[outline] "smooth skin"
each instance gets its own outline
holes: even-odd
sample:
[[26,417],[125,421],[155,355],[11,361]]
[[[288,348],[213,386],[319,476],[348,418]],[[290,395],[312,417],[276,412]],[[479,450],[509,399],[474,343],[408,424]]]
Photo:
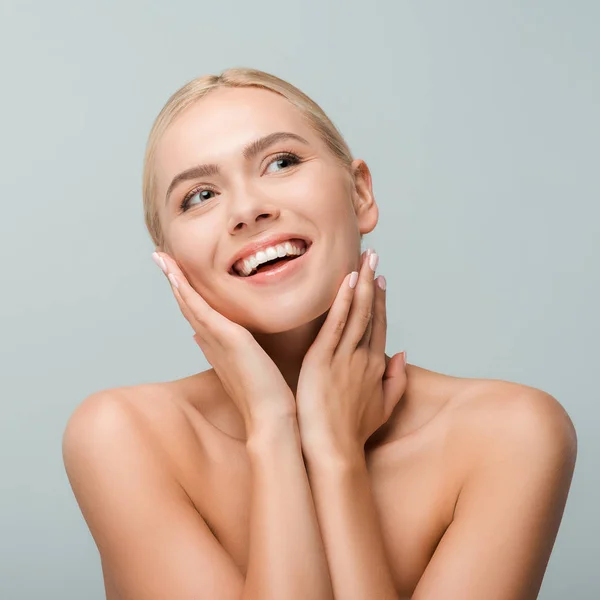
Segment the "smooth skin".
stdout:
[[[355,233],[371,231],[377,221],[368,168],[356,160],[355,188],[337,172],[323,147],[286,101],[266,91],[228,90],[203,100],[201,112],[189,112],[170,133],[159,155],[161,191],[190,158],[201,138],[216,152],[272,130],[295,130],[310,141],[304,165],[265,175],[231,157],[234,176],[219,181],[218,195],[181,216],[166,206],[162,216],[172,252],[159,249],[175,297],[212,369],[177,381],[111,389],[92,394],[73,413],[62,440],[65,465],[75,496],[100,552],[108,600],[196,599],[297,599],[530,600],[537,596],[564,510],[576,460],[577,438],[570,418],[556,399],[541,390],[503,381],[455,378],[402,362],[402,355],[385,356],[386,293],[375,285],[373,269],[354,250]],[[309,290],[293,290],[270,297],[278,306],[266,316],[258,294],[239,299],[242,283],[218,271],[232,250],[221,248],[223,228],[238,245],[269,230],[288,231],[290,214],[307,229],[314,221],[340,235],[319,237],[319,228],[313,228],[314,260],[325,268]],[[360,271],[356,289],[348,288],[349,272]]]
[[[356,290],[350,289],[346,276],[306,364],[311,367],[299,377],[297,411],[304,428],[276,428],[288,434],[319,431],[303,449],[320,527],[313,530],[314,537],[289,567],[286,589],[295,574],[300,576],[293,597],[330,598],[487,598],[507,600],[536,598],[564,509],[576,457],[576,438],[570,420],[558,402],[543,392],[506,382],[475,380],[446,381],[410,365],[406,372],[394,361],[393,391],[386,399],[381,361],[375,363],[372,377],[362,380],[366,353],[359,352],[374,340],[380,360],[385,336],[385,294],[374,282],[364,260]],[[270,594],[280,582],[268,579],[275,568],[274,555],[265,556],[265,571],[252,589],[243,587],[248,571],[248,538],[237,531],[246,521],[247,506],[236,516],[230,499],[223,507],[204,483],[216,477],[215,491],[226,491],[243,505],[249,503],[251,485],[243,476],[229,488],[240,469],[248,476],[253,463],[239,467],[240,452],[224,457],[234,438],[214,427],[205,440],[196,435],[209,425],[204,418],[190,419],[188,391],[200,388],[193,382],[188,388],[154,390],[144,399],[144,388],[128,388],[95,394],[78,408],[65,434],[65,461],[75,494],[101,552],[108,598],[206,598],[274,598],[287,596]],[[397,408],[397,390],[419,397],[420,380],[436,388],[434,395],[421,394],[434,416],[415,429],[366,440],[364,470],[359,469],[361,440],[371,431],[377,433],[391,408]],[[184,315],[204,335],[226,325],[200,298],[168,255],[160,255],[180,286],[172,289]],[[258,345],[250,352],[246,346],[241,368],[256,366],[266,379],[275,374]],[[227,553],[203,520],[201,507],[210,502],[222,536],[230,540],[232,555]],[[228,350],[222,350],[232,390],[243,373],[230,368],[235,362]],[[345,358],[332,370],[319,369],[326,352]],[[448,471],[441,489],[425,470],[432,467]],[[307,563],[310,549],[319,548],[321,558],[311,568]],[[297,510],[286,517],[286,538],[297,521]],[[233,344],[232,331],[221,330],[220,343]],[[215,456],[191,459],[192,447]],[[452,393],[440,407],[437,399],[444,388]],[[381,384],[369,405],[374,380]],[[259,432],[256,422],[248,421],[249,431]],[[259,408],[264,417],[276,404]],[[238,399],[248,393],[247,386],[240,386]],[[319,531],[327,546],[320,545],[316,536]],[[301,590],[308,571],[310,585]],[[275,410],[276,418],[285,417],[285,411]],[[282,491],[276,481],[272,493]],[[210,461],[219,471],[210,473]],[[198,482],[187,489],[189,478]]]

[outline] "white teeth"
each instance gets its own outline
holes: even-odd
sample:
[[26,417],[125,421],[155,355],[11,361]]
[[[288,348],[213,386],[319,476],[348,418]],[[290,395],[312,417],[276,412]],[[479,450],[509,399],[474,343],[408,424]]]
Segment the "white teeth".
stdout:
[[267,260],[272,260],[276,258],[278,258],[278,252],[276,248],[270,247],[265,250],[265,253],[267,257]]
[[277,258],[282,258],[289,255],[294,256],[298,256],[304,254],[307,249],[296,246],[289,242],[284,243],[269,247],[262,251],[258,251],[256,254],[236,263],[233,269],[242,276],[249,276],[259,265]]

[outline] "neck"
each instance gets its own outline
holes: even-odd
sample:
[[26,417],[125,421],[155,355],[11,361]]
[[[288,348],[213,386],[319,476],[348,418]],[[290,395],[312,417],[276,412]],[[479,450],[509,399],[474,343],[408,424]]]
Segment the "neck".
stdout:
[[254,337],[259,344],[279,369],[295,397],[302,362],[307,352],[317,336],[327,316],[328,311],[316,319],[302,326],[289,331],[273,334],[267,334],[253,333]]
[[[255,339],[279,369],[295,397],[302,363],[306,353],[316,338],[327,316],[328,311],[315,320],[300,327],[289,331],[275,334],[266,334],[252,333]],[[226,402],[227,397],[213,368],[209,371],[215,379],[215,395],[223,400],[217,404],[225,412],[220,416],[212,415],[211,420],[219,428],[231,437],[243,441],[247,438],[244,422],[240,413],[233,403]],[[390,359],[386,353],[386,367]]]
[[[327,316],[328,311],[321,316],[307,324],[292,330],[275,334],[252,334],[259,344],[279,369],[292,392],[296,397],[297,386],[303,359],[316,338]],[[385,353],[386,368],[391,358]]]

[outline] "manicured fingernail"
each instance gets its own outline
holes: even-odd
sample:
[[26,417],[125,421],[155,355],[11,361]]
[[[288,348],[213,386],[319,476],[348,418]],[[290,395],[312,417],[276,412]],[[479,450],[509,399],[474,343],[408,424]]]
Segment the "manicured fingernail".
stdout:
[[351,274],[349,281],[349,287],[351,288],[355,288],[358,278],[358,273],[357,271],[353,271]]
[[179,285],[175,276],[173,273],[169,273],[168,276],[169,279],[175,288],[179,288]]
[[162,269],[165,274],[167,274],[167,267],[165,262],[163,258],[155,252],[152,254],[152,258],[157,265]]
[[406,366],[407,357],[406,355],[406,351],[403,351],[402,354],[403,356],[404,366]]
[[377,283],[380,289],[385,290],[386,290],[386,281],[384,276],[383,275],[379,275],[377,279]]
[[369,265],[371,269],[371,270],[375,271],[378,263],[379,258],[377,254],[374,251],[369,257]]

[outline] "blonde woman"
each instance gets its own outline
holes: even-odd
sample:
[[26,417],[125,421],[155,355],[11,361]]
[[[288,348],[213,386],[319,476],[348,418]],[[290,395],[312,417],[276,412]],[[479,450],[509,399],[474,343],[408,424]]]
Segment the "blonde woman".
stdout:
[[108,600],[399,600],[529,600],[537,597],[563,514],[576,459],[577,438],[571,421],[559,402],[544,391],[506,381],[456,378],[405,363],[405,353],[386,354],[386,297],[385,277],[376,275],[378,252],[361,253],[361,237],[375,228],[379,216],[368,165],[353,156],[341,135],[317,104],[292,85],[272,75],[253,69],[236,68],[190,81],[167,101],[150,132],[144,166],[143,193],[146,223],[157,251],[153,256],[212,368],[179,381],[104,390],[87,397],[71,416],[64,435],[63,454],[71,485],[100,553]]

